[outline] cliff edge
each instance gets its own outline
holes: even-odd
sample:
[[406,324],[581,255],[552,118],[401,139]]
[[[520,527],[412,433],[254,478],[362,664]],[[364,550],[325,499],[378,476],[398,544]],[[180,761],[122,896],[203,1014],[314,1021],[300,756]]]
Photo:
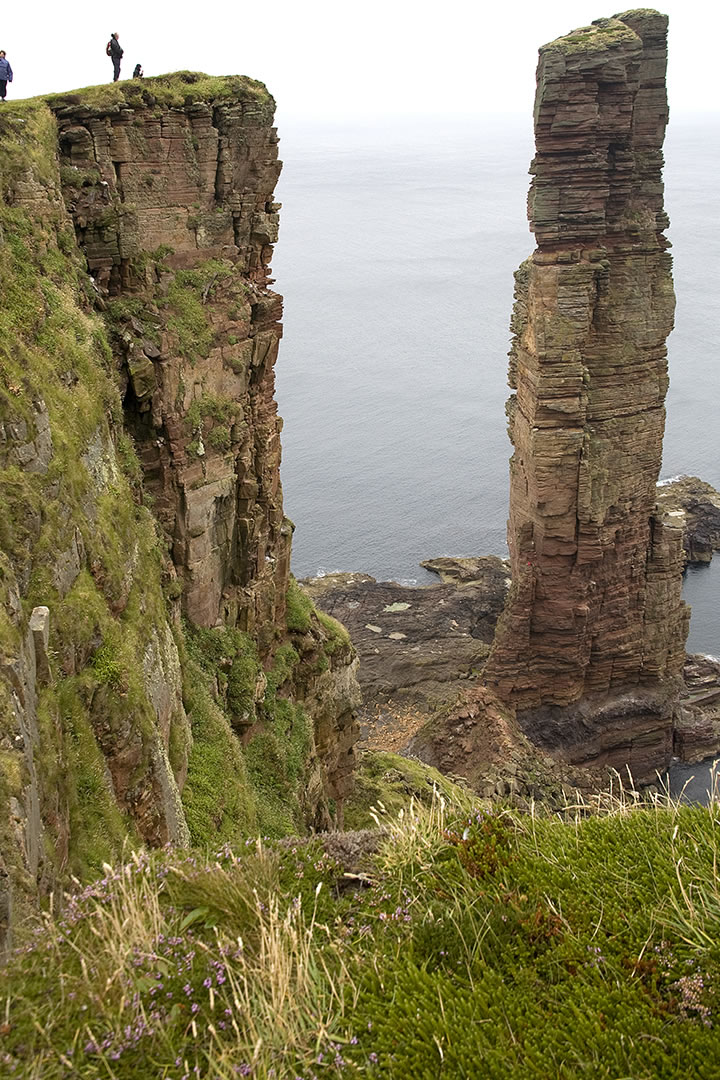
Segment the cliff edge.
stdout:
[[69,871],[83,878],[130,843],[211,845],[259,830],[273,835],[337,821],[352,773],[357,692],[354,651],[342,626],[316,612],[290,576],[291,524],[284,516],[279,475],[281,426],[274,399],[274,367],[281,331],[282,299],[269,289],[269,265],[279,221],[272,191],[279,172],[273,101],[263,85],[240,77],[217,79],[187,72],[11,104],[0,117],[0,248],[4,305],[0,314],[1,636],[0,920],[6,928],[35,895],[54,888]]

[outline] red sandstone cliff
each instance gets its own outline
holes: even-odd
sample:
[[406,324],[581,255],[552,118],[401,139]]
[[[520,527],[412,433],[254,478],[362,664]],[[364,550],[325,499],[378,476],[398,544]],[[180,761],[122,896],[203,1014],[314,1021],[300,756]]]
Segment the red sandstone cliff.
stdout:
[[670,754],[672,689],[682,668],[689,614],[681,598],[682,533],[656,512],[655,486],[660,468],[667,384],[666,339],[673,325],[674,301],[663,205],[662,146],[668,113],[665,85],[667,18],[643,9],[596,22],[540,49],[535,108],[536,152],[528,211],[538,248],[517,273],[510,371],[509,431],[512,443],[509,537],[513,585],[486,670],[486,684],[524,719],[524,727],[575,758],[630,762],[642,772]]
[[268,267],[278,227],[278,208],[272,198],[280,167],[270,98],[247,93],[229,101],[196,100],[188,83],[188,104],[166,110],[140,99],[133,107],[97,108],[69,104],[57,109],[64,190],[82,248],[115,328],[114,346],[123,377],[125,416],[141,455],[146,487],[172,543],[173,560],[184,585],[184,607],[190,619],[205,626],[227,619],[248,628],[283,617],[288,580],[291,527],[283,518],[279,473],[281,427],[274,398],[274,367],[280,335],[281,298],[267,289]]
[[[274,395],[274,368],[281,336],[282,298],[270,289],[270,263],[280,220],[273,192],[280,170],[273,100],[262,85],[245,79],[213,80],[210,94],[203,86],[203,76],[183,72],[173,78],[186,84],[184,98],[169,105],[155,99],[149,82],[137,93],[131,84],[120,104],[94,106],[60,99],[55,104],[64,198],[105,311],[121,383],[125,427],[131,432],[141,461],[144,488],[167,538],[185,615],[197,626],[227,625],[251,633],[266,667],[286,633],[286,601],[289,583],[292,523],[284,517],[280,479],[281,427]],[[359,695],[353,673],[356,662],[350,646],[334,653],[329,670],[290,683],[284,692],[307,703],[315,715],[315,743],[323,773],[312,782],[319,793],[341,801],[351,778],[356,730],[351,710]]]
[[282,299],[269,289],[269,264],[279,220],[272,193],[279,171],[272,99],[263,85],[241,77],[215,78],[185,72],[15,103],[0,116],[0,245],[3,251],[0,380],[0,949],[24,905],[58,886],[68,872],[86,877],[130,844],[234,842],[251,832],[289,832],[336,822],[353,773],[357,658],[344,628],[317,613],[289,576],[292,524],[284,518],[279,474],[281,424],[274,399],[274,367],[281,331]]

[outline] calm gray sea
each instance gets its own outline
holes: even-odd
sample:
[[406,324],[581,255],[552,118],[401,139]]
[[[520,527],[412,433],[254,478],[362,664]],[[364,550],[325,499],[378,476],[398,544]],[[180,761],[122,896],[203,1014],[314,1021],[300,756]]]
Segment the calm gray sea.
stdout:
[[[435,580],[417,565],[420,559],[446,554],[505,554],[509,445],[504,414],[513,271],[534,247],[525,214],[532,135],[529,125],[516,117],[393,119],[341,126],[281,124],[281,232],[273,266],[278,290],[285,295],[285,331],[277,371],[278,401],[285,421],[283,475],[286,511],[296,524],[292,569],[299,576],[334,570],[364,571],[378,578],[420,583]],[[673,117],[666,142],[666,202],[670,216],[678,303],[675,329],[669,341],[671,375],[663,476],[690,472],[720,487],[720,428],[716,416],[720,368],[717,298],[720,291],[720,228],[716,181],[720,171],[720,117]],[[689,573],[685,592],[694,609],[689,648],[720,655],[720,557],[711,567]]]

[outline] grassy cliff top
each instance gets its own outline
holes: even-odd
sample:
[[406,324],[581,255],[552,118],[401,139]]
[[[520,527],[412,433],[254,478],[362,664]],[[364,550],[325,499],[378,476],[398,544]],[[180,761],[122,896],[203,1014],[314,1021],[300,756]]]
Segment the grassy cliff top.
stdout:
[[[28,103],[43,102],[56,112],[66,107],[74,109],[85,108],[91,113],[102,114],[130,107],[154,106],[181,107],[199,102],[212,103],[230,101],[255,102],[259,105],[274,107],[274,100],[263,83],[245,76],[235,75],[214,77],[199,72],[182,71],[153,77],[124,80],[28,99]],[[13,107],[22,106],[24,102],[12,102]]]
[[[630,43],[638,40],[637,33],[617,17],[605,19],[600,19],[589,25],[578,28],[563,36],[542,46],[540,50],[541,55],[550,50],[571,53],[585,51],[589,52],[606,49],[611,46],[623,43]],[[647,14],[657,15],[659,13],[647,10]],[[632,14],[641,14],[639,9]]]
[[220,844],[209,852],[137,854],[67,900],[63,915],[46,918],[9,962],[0,1062],[13,1077],[197,1080],[372,1078],[376,1080],[431,1080],[481,1076],[486,1080],[576,1080],[708,1078],[719,1076],[720,892],[717,873],[717,803],[710,809],[609,799],[600,814],[580,805],[560,817],[477,806],[468,811],[449,804],[436,793],[425,805],[409,804],[401,817],[374,814],[385,829],[268,844],[248,840],[238,852]]

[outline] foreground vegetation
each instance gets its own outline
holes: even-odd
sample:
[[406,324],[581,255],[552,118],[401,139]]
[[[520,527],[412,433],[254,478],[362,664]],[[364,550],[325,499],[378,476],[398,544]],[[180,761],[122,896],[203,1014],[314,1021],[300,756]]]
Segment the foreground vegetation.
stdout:
[[602,808],[577,807],[555,816],[470,805],[461,792],[455,805],[438,795],[423,806],[414,802],[390,822],[377,807],[382,832],[278,842],[248,841],[240,852],[224,847],[205,858],[180,853],[137,854],[70,898],[61,916],[50,916],[9,962],[0,1040],[0,1071],[13,1077],[207,1078],[316,1078],[361,1075],[398,1078],[475,1077],[710,1078],[720,1073],[717,1008],[720,961],[717,807],[637,806],[630,798],[608,798]]

